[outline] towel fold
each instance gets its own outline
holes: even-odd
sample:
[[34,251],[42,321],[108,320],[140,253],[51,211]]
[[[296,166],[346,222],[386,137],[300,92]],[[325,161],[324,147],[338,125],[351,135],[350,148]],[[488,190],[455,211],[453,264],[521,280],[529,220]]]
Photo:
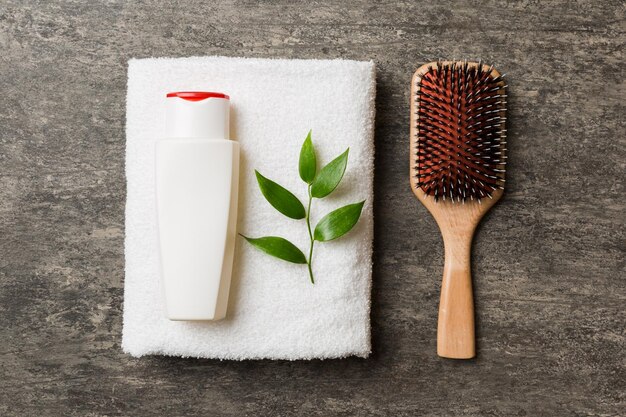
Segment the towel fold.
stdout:
[[[335,358],[353,355],[367,357],[370,351],[370,301],[373,224],[373,133],[375,86],[375,68],[373,63],[341,60],[275,60],[215,57],[197,57],[180,59],[132,59],[128,69],[126,165],[127,187],[125,255],[126,265],[122,348],[133,356],[153,354],[226,359],[290,359]],[[154,144],[164,133],[164,104],[167,91],[221,91],[231,96],[231,137],[241,144],[240,190],[238,232],[255,237],[270,235],[285,237],[302,249],[308,248],[308,234],[304,220],[296,221],[283,216],[265,201],[256,184],[254,169],[289,189],[303,201],[307,201],[307,188],[298,175],[299,150],[310,128],[320,167],[350,147],[348,166],[343,180],[334,193],[322,200],[313,200],[312,225],[332,209],[366,199],[360,221],[350,233],[340,239],[316,245],[313,263],[316,279],[315,286],[309,282],[306,266],[292,264],[270,257],[238,237],[227,318],[217,322],[173,322],[165,317],[160,278],[155,203]]]

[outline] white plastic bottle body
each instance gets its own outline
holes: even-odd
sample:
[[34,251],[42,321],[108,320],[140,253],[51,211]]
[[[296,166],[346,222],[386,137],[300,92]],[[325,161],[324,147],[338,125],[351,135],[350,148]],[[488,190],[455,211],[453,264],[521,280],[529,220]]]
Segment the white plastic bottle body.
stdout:
[[[162,280],[167,316],[171,320],[219,320],[226,316],[234,254],[236,231],[239,173],[239,144],[228,139],[228,97],[190,100],[168,95],[167,102],[167,138],[157,141],[156,150],[156,195]],[[181,93],[186,94],[216,94],[212,93]]]
[[172,320],[217,320],[225,317],[228,299],[236,234],[236,222],[239,161],[239,147],[238,142],[223,140],[181,139],[170,139],[157,142],[157,200],[162,272],[168,318]]

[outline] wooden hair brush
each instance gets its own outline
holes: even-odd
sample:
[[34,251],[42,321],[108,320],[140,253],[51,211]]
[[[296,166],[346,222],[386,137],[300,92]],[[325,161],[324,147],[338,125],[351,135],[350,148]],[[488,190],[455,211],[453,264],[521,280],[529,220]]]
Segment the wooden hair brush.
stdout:
[[442,61],[423,65],[413,75],[411,91],[411,168],[410,181],[414,193],[434,217],[441,231],[445,247],[445,261],[439,309],[437,351],[440,357],[466,359],[475,357],[474,315],[470,262],[472,238],[476,227],[483,216],[503,194],[506,159],[505,148],[506,86],[500,74],[492,67],[473,62]]

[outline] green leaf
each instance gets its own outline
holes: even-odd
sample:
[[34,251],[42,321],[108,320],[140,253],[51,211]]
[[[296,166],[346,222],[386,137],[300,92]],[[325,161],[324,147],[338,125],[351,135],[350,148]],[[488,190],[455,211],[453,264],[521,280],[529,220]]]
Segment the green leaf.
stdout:
[[308,184],[311,184],[315,177],[316,173],[317,165],[315,152],[311,137],[311,132],[310,130],[303,144],[300,152],[299,165],[299,173],[302,180]]
[[315,178],[311,187],[311,195],[316,198],[322,198],[328,195],[337,187],[343,176],[346,168],[348,157],[349,147],[346,151],[325,166]]
[[298,264],[306,264],[307,262],[305,256],[302,251],[289,241],[281,237],[270,236],[258,238],[251,238],[241,235],[245,239],[251,244],[262,251],[277,258],[290,262]]
[[286,216],[295,219],[301,219],[305,218],[305,208],[297,197],[285,188],[261,175],[258,171],[255,170],[256,176],[261,192],[270,204],[277,210]]
[[321,219],[315,228],[314,235],[314,239],[321,242],[328,241],[338,238],[350,231],[357,222],[360,216],[365,201],[344,206],[329,213]]

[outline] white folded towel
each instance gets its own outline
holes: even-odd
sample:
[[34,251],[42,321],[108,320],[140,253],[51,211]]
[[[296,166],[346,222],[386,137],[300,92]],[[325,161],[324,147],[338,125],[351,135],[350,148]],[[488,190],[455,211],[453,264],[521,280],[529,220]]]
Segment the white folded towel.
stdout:
[[[125,253],[126,266],[122,348],[133,357],[154,354],[227,359],[290,359],[335,358],[353,355],[365,357],[370,353],[370,301],[373,224],[373,135],[375,84],[375,67],[373,63],[342,60],[280,60],[210,57],[196,57],[181,59],[132,59],[128,71],[126,164],[127,188]],[[231,96],[231,136],[241,144],[241,170],[238,232],[254,237],[272,235],[285,237],[305,251],[308,247],[308,236],[304,220],[291,220],[278,212],[265,201],[257,186],[254,170],[281,184],[306,202],[306,186],[298,176],[299,151],[308,131],[312,128],[319,168],[350,147],[349,160],[344,179],[334,193],[322,200],[313,200],[312,225],[326,213],[345,204],[366,200],[361,219],[351,232],[338,240],[316,245],[313,263],[316,279],[315,286],[310,283],[305,265],[295,265],[267,256],[238,237],[227,319],[216,322],[176,322],[165,319],[160,278],[155,205],[154,142],[163,135],[165,93],[173,91],[216,91]]]

